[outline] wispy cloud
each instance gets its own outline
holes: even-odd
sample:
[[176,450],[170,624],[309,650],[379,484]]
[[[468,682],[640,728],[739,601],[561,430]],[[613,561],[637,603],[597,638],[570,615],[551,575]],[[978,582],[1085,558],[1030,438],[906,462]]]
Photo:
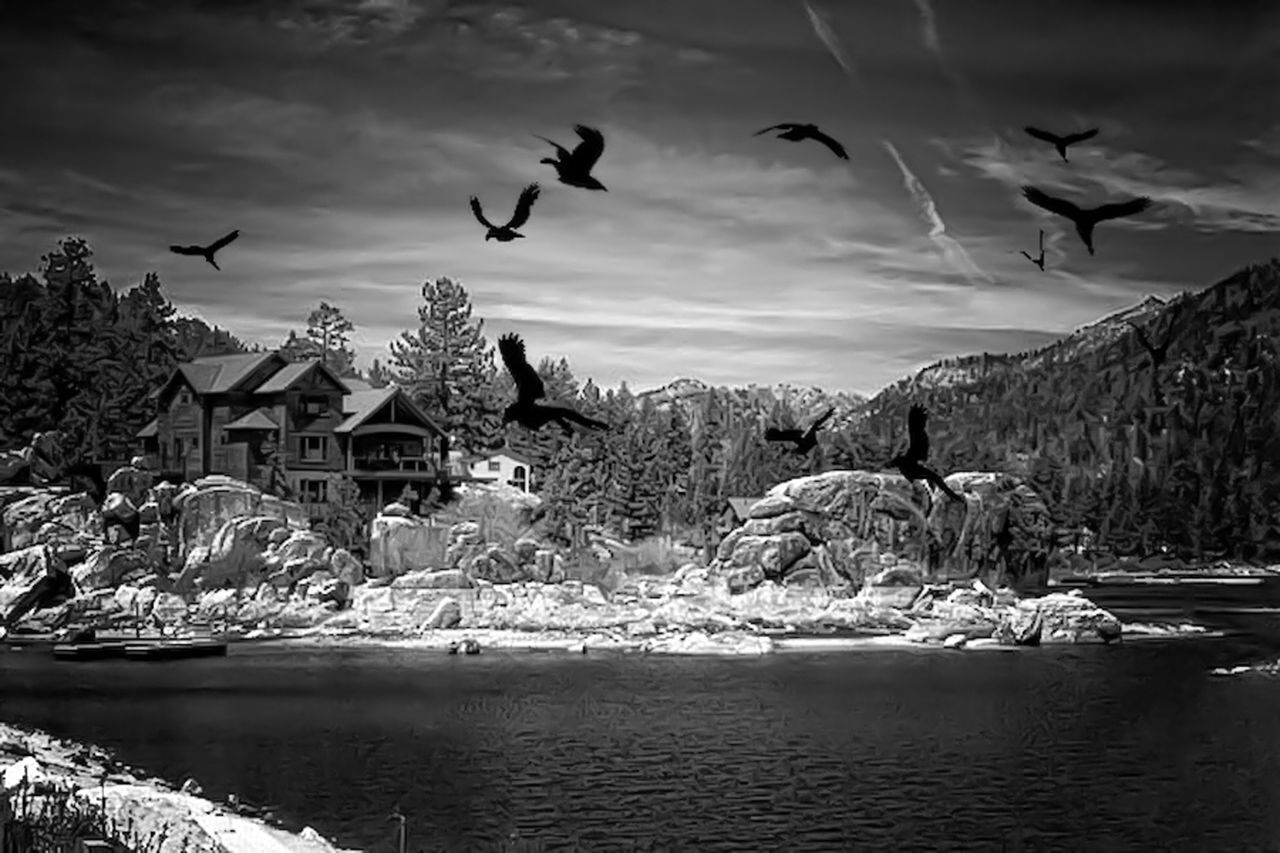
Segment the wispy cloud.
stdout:
[[891,155],[901,172],[905,188],[918,205],[921,216],[930,227],[928,235],[937,245],[950,264],[968,278],[990,285],[996,284],[994,280],[975,263],[963,246],[946,232],[946,225],[937,209],[937,205],[925,186],[909,168],[893,143],[888,140],[882,140],[882,144]]
[[845,74],[853,82],[857,83],[858,77],[855,67],[844,51],[836,35],[824,17],[817,12],[808,0],[802,0],[803,5],[809,21],[816,35]]
[[1228,179],[1215,181],[1192,169],[1173,167],[1161,159],[1138,151],[1119,151],[1099,144],[1073,147],[1073,164],[1087,164],[1087,168],[1066,169],[1036,150],[1009,145],[997,140],[962,144],[963,160],[986,177],[994,179],[1015,190],[1023,184],[1087,196],[1085,204],[1105,202],[1101,196],[1148,196],[1160,205],[1141,218],[1116,220],[1108,226],[1139,229],[1166,227],[1170,219],[1201,230],[1267,232],[1280,230],[1280,209],[1274,200],[1280,196],[1280,171],[1251,166],[1229,166],[1222,168]]

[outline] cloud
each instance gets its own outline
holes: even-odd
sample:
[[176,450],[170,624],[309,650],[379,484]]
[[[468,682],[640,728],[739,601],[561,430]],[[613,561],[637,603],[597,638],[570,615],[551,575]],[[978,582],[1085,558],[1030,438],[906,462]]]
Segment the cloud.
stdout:
[[971,280],[990,285],[995,284],[994,280],[976,264],[961,244],[946,233],[946,224],[939,213],[935,202],[924,185],[908,167],[893,143],[882,139],[882,144],[890,154],[901,171],[905,188],[918,205],[922,217],[930,227],[929,236],[937,245],[951,265]]
[[858,75],[852,62],[846,55],[836,35],[825,18],[820,15],[813,7],[808,0],[802,0],[809,21],[816,35],[833,58],[852,82],[857,82]]
[[984,176],[996,180],[1014,190],[1024,184],[1086,197],[1082,204],[1104,203],[1104,196],[1149,196],[1158,205],[1141,218],[1114,220],[1107,226],[1144,230],[1164,227],[1171,220],[1205,231],[1272,232],[1280,229],[1280,210],[1274,202],[1280,194],[1280,171],[1256,166],[1228,166],[1222,170],[1228,179],[1215,181],[1192,169],[1173,167],[1162,159],[1136,151],[1119,151],[1100,144],[1073,146],[1072,165],[1078,168],[1067,169],[1036,151],[1005,144],[998,140],[960,144],[961,159]]

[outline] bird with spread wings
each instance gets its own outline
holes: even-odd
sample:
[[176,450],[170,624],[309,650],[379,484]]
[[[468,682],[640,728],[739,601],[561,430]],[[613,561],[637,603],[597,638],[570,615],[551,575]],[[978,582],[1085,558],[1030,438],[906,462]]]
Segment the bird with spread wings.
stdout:
[[776,138],[792,141],[813,140],[826,146],[840,159],[849,160],[848,155],[844,147],[835,139],[818,129],[817,125],[810,123],[781,123],[759,131],[753,135],[758,136],[772,130],[783,130]]
[[174,253],[186,256],[195,256],[202,257],[216,269],[221,270],[214,258],[215,253],[233,241],[237,239],[240,234],[239,230],[234,230],[207,246],[191,245],[171,245],[170,250]]
[[794,444],[793,452],[800,455],[809,453],[817,444],[817,432],[834,413],[834,408],[829,408],[826,412],[812,423],[806,430],[794,429],[782,429],[775,427],[768,427],[764,433],[765,440],[771,442],[790,442]]
[[582,141],[571,151],[546,137],[534,135],[539,139],[553,146],[556,150],[556,158],[542,158],[539,163],[550,164],[556,169],[560,182],[570,186],[584,189],[606,191],[607,189],[600,181],[590,174],[603,153],[605,145],[603,134],[599,130],[579,124],[573,127]]
[[582,414],[568,407],[537,402],[545,398],[545,386],[542,379],[528,360],[523,340],[515,333],[506,333],[499,338],[498,347],[503,363],[516,384],[516,400],[505,408],[502,419],[503,425],[513,422],[535,431],[551,422],[555,422],[567,433],[573,432],[570,422],[591,428],[605,430],[609,428],[607,423]]
[[923,480],[937,487],[954,500],[963,500],[945,481],[941,475],[924,465],[929,453],[929,439],[926,428],[928,416],[927,411],[923,406],[916,404],[910,407],[908,414],[908,448],[890,460],[889,466],[895,468],[908,480],[912,482]]
[[1065,135],[1060,135],[1033,127],[1029,126],[1024,128],[1026,133],[1033,137],[1054,145],[1064,162],[1069,162],[1067,155],[1067,146],[1090,139],[1096,136],[1099,132],[1099,128],[1094,128],[1081,132]]
[[479,199],[475,196],[470,196],[470,207],[477,220],[488,229],[484,240],[496,239],[500,242],[508,242],[526,236],[517,232],[529,219],[533,205],[541,192],[538,183],[531,183],[521,192],[514,211],[508,222],[501,226],[496,226],[485,217]]
[[1093,234],[1095,226],[1104,221],[1135,215],[1148,209],[1153,202],[1147,197],[1139,197],[1124,201],[1102,205],[1091,209],[1084,209],[1069,201],[1049,195],[1033,186],[1023,186],[1022,190],[1024,198],[1038,207],[1071,220],[1090,255],[1094,255]]

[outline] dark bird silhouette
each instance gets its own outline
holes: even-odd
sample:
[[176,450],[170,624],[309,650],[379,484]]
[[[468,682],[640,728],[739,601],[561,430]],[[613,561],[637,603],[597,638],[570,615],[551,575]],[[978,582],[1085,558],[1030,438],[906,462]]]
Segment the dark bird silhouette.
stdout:
[[1152,369],[1157,370],[1165,363],[1168,351],[1174,337],[1174,327],[1172,322],[1163,339],[1159,345],[1154,345],[1144,329],[1131,321],[1125,320],[1126,324],[1132,328],[1139,342],[1148,353],[1150,357]]
[[513,215],[505,225],[496,226],[485,217],[478,198],[474,196],[469,197],[471,209],[477,220],[488,229],[484,240],[495,239],[501,242],[507,242],[526,236],[515,231],[528,221],[534,203],[539,196],[540,188],[536,182],[525,187],[518,199]]
[[761,130],[752,135],[759,136],[771,130],[780,129],[784,132],[778,134],[777,138],[793,141],[813,140],[819,142],[829,148],[838,157],[845,160],[849,159],[846,151],[842,145],[833,138],[818,129],[816,125],[808,123],[781,123]]
[[606,187],[590,173],[602,155],[605,145],[603,135],[596,129],[580,124],[573,127],[582,141],[571,151],[545,137],[534,135],[555,147],[557,156],[555,159],[549,157],[541,159],[540,163],[550,164],[556,169],[560,182],[570,186],[591,190],[607,191]]
[[584,415],[568,407],[538,403],[537,401],[545,398],[545,387],[541,378],[527,359],[524,342],[517,334],[507,333],[499,338],[498,346],[501,357],[516,386],[516,400],[505,408],[502,419],[503,425],[514,422],[534,431],[551,422],[555,422],[568,433],[573,432],[570,422],[597,429],[605,430],[609,428],[607,423]]
[[239,230],[235,230],[207,246],[189,245],[185,246],[171,245],[170,250],[176,254],[202,257],[216,269],[220,269],[214,258],[215,253],[239,237]]
[[1053,144],[1064,161],[1069,162],[1067,155],[1067,146],[1090,139],[1097,135],[1099,131],[1096,127],[1086,131],[1060,136],[1056,134],[1033,127],[1028,126],[1024,128],[1025,132],[1037,139]]
[[960,496],[946,484],[945,480],[940,475],[923,464],[928,457],[929,441],[926,428],[928,414],[924,407],[919,405],[911,405],[908,415],[908,430],[909,442],[906,451],[897,455],[889,461],[889,466],[895,468],[906,478],[912,482],[923,480],[936,486],[954,500],[963,500]]
[[768,442],[792,442],[795,446],[792,451],[797,454],[808,454],[817,444],[817,432],[825,422],[831,418],[834,413],[834,408],[830,408],[805,430],[795,429],[780,429],[776,427],[770,427],[765,430],[764,437]]
[[1083,209],[1068,201],[1051,196],[1032,186],[1023,186],[1022,191],[1025,198],[1036,206],[1069,219],[1074,223],[1077,232],[1091,256],[1095,254],[1092,240],[1094,227],[1102,221],[1129,216],[1145,211],[1151,204],[1151,199],[1147,197],[1140,197],[1121,202],[1102,205],[1091,209]]
[[1039,233],[1039,253],[1038,257],[1034,257],[1023,251],[1020,253],[1035,265],[1043,272],[1045,268],[1044,231],[1041,229]]

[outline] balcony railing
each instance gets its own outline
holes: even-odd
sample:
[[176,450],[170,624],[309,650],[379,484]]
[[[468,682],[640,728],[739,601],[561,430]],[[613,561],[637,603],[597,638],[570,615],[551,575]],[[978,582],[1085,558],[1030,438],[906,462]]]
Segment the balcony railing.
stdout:
[[429,457],[421,456],[401,456],[398,460],[386,457],[362,456],[355,456],[352,460],[352,469],[363,471],[399,471],[432,472],[436,469],[435,460]]

